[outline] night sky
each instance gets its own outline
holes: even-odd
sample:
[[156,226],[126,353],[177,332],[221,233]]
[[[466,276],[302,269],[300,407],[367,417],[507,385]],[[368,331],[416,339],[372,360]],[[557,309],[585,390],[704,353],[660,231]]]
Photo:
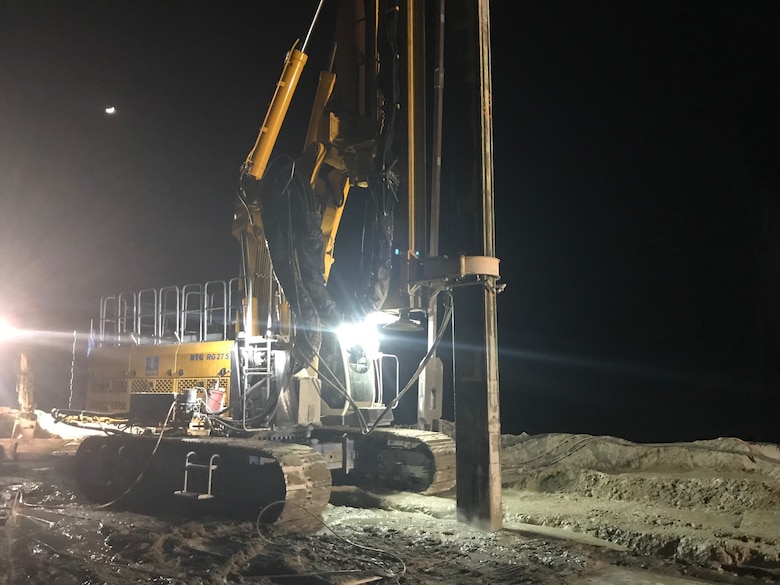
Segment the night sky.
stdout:
[[[780,173],[778,164],[780,124],[780,2],[496,0],[492,1],[497,249],[506,289],[499,297],[501,419],[505,433],[563,431],[613,434],[639,440],[669,440],[734,435],[749,439],[780,441],[776,420],[780,411]],[[0,307],[31,327],[67,331],[87,329],[101,294],[232,277],[237,271],[240,250],[229,229],[239,168],[255,139],[287,50],[307,29],[316,1],[275,2],[79,1],[0,0]],[[310,106],[307,96],[327,55],[313,52],[279,147],[291,153],[300,150]],[[331,33],[323,28],[315,32],[315,46],[324,45]],[[446,69],[445,88],[463,73]],[[103,113],[110,104],[118,108],[115,117]]]

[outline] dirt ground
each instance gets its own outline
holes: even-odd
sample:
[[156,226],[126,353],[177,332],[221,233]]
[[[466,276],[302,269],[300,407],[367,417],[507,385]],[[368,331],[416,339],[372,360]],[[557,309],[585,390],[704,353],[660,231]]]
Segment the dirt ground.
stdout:
[[180,584],[344,584],[377,583],[470,585],[475,584],[584,584],[691,585],[698,583],[780,583],[780,447],[725,439],[680,444],[640,445],[609,437],[557,434],[537,436],[503,436],[504,530],[489,534],[456,521],[455,497],[428,497],[411,494],[372,494],[349,488],[335,488],[320,530],[311,535],[288,534],[284,530],[205,518],[156,517],[96,508],[83,501],[75,488],[72,461],[77,439],[34,439],[17,443],[17,460],[11,460],[12,440],[0,439],[7,458],[0,466],[0,509],[5,505],[7,518],[0,517],[0,584],[123,585],[133,583]]

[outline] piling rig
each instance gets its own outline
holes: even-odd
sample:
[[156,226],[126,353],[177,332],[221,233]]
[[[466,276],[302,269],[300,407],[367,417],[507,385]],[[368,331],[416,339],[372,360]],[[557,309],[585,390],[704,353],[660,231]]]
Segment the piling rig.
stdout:
[[[440,161],[440,137],[429,142],[420,112],[425,109],[423,2],[376,0],[330,0],[336,9],[334,39],[326,67],[320,74],[302,152],[295,157],[277,153],[275,145],[308,58],[310,39],[324,6],[320,1],[303,42],[296,41],[289,52],[256,142],[241,168],[232,229],[241,247],[241,270],[235,279],[103,296],[93,333],[86,409],[54,412],[60,420],[107,431],[83,440],[76,457],[78,487],[93,502],[164,509],[200,507],[204,513],[304,527],[326,507],[333,483],[433,493],[449,492],[455,485],[455,446],[450,437],[432,430],[441,415],[442,365],[435,353],[452,313],[451,288],[498,279],[498,259],[484,256],[437,257],[428,253],[435,248],[438,199],[426,194],[426,154]],[[348,197],[364,208],[362,249],[349,294],[334,297],[328,287],[338,231]],[[398,357],[380,352],[377,327],[410,328],[417,313],[428,324],[427,353],[409,381],[400,389]],[[418,428],[395,427],[392,414],[402,395],[418,387]],[[394,379],[395,397],[386,404],[384,382]]]

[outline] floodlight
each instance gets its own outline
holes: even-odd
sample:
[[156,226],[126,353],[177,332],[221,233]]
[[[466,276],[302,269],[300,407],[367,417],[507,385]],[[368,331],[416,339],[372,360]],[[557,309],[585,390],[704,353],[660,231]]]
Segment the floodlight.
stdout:
[[371,360],[379,355],[380,339],[379,332],[375,324],[363,321],[359,323],[342,323],[336,330],[336,334],[343,349],[347,351],[353,348],[358,347],[362,349],[364,354]]

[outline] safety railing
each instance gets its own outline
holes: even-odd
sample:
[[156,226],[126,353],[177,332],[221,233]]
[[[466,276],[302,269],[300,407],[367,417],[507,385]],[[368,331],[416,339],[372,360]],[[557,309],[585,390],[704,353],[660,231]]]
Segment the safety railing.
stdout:
[[158,337],[160,315],[158,306],[159,302],[159,294],[157,289],[145,289],[138,292],[138,308],[136,330],[141,341],[147,343],[151,342]]
[[236,321],[241,313],[243,300],[236,278],[229,281],[210,281],[204,284],[189,284],[182,287],[172,286],[104,296],[100,301],[100,314],[97,327],[93,333],[97,346],[112,346],[173,343],[189,341],[193,342],[226,340],[235,337]]

